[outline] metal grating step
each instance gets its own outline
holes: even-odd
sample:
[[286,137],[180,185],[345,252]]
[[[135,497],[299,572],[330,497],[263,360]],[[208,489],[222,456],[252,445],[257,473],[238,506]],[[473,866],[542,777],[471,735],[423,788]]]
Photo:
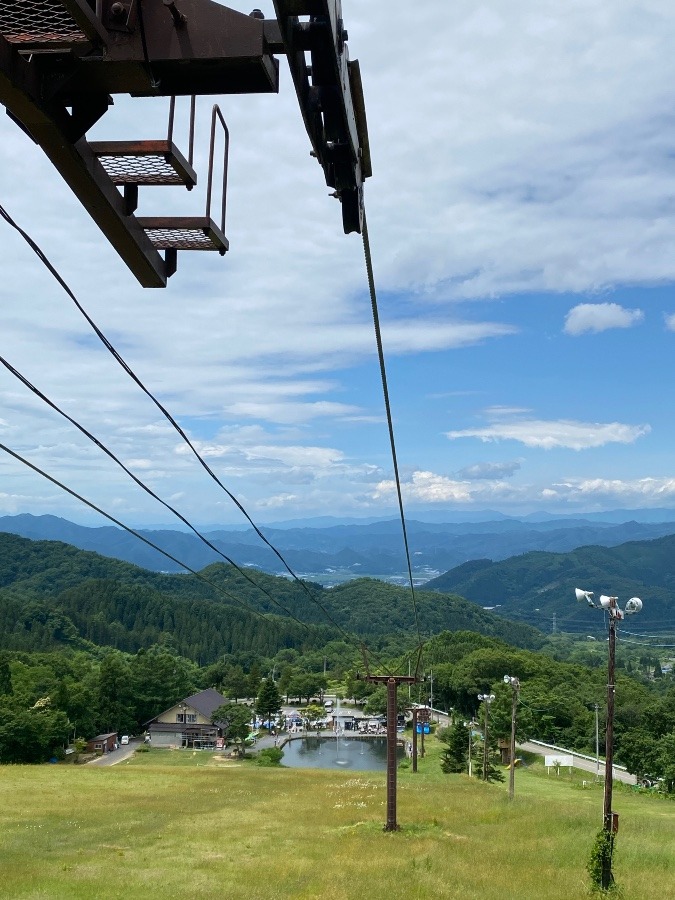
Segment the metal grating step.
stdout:
[[166,140],[132,142],[120,141],[90,142],[90,147],[113,182],[118,185],[183,185],[190,191],[197,182],[197,176],[193,168],[171,141]]
[[68,48],[88,42],[89,38],[59,0],[0,0],[0,34],[10,43],[19,45],[19,49],[32,52],[49,51]]
[[221,230],[210,217],[174,217],[144,218],[138,217],[137,221],[144,230],[152,243],[157,249],[172,250],[188,250],[217,251],[223,256],[229,248],[229,243]]

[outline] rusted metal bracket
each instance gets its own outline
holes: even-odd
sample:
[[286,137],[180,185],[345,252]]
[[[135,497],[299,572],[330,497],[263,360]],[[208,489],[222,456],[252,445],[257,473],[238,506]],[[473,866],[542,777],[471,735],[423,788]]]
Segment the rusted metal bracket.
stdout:
[[[350,62],[346,42],[348,36],[343,24],[340,0],[273,0],[279,27],[279,38],[284,47],[306,129],[312,145],[312,152],[323,168],[327,185],[333,188],[342,205],[343,226],[346,233],[363,231],[363,181],[372,174],[365,111],[358,61]],[[277,50],[276,33],[269,25],[266,34],[271,46]],[[307,66],[305,52],[310,52],[311,66]],[[308,17],[308,21],[300,21],[300,16]]]
[[74,137],[73,119],[68,112],[57,104],[44,103],[41,98],[39,74],[15,50],[4,38],[0,35],[0,101],[25,127],[44,152],[142,285],[148,287],[162,287],[166,285],[165,262],[136,221],[127,215],[124,199],[107,175],[85,139]]

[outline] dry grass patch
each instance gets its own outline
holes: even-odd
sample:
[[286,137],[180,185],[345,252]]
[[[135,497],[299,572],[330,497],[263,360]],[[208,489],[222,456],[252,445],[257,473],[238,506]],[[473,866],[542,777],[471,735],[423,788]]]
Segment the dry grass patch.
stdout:
[[[530,772],[518,772],[516,801],[509,804],[504,785],[487,785],[459,776],[443,776],[432,759],[416,774],[401,772],[397,815],[403,829],[395,834],[382,832],[386,811],[384,774],[292,769],[263,769],[244,762],[226,766],[201,753],[189,766],[189,755],[152,753],[112,768],[62,767],[6,767],[0,770],[4,789],[0,817],[1,897],[114,900],[143,892],[181,898],[246,895],[247,900],[399,900],[461,897],[465,900],[574,900],[588,895],[585,865],[601,815],[601,792],[579,790],[569,782]],[[616,869],[624,900],[672,896],[672,867],[675,860],[675,804],[617,791],[616,798],[621,820]]]

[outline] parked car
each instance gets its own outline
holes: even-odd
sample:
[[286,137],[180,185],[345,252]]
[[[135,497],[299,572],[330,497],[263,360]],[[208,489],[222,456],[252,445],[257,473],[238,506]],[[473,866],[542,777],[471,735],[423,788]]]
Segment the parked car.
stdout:
[[120,744],[123,745],[128,745],[129,743],[129,736],[127,735],[122,735],[120,740]]

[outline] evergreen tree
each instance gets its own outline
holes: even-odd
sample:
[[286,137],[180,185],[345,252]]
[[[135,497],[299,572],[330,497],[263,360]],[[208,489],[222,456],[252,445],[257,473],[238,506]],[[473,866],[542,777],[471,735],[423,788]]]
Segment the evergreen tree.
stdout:
[[266,678],[261,683],[255,706],[256,712],[264,721],[273,720],[281,710],[282,702],[282,698],[275,683],[272,678]]
[[11,671],[9,664],[8,654],[4,653],[0,655],[0,695],[10,695],[13,693],[13,689]]
[[111,652],[102,661],[99,674],[98,693],[98,727],[103,733],[120,732],[133,732],[134,719],[132,709],[132,703],[133,697],[129,667],[121,654],[117,652]]
[[223,681],[223,691],[226,696],[237,701],[251,695],[249,692],[249,680],[245,674],[241,665],[231,666]]
[[441,755],[441,768],[444,773],[456,773],[468,771],[468,756],[470,736],[470,724],[468,727],[458,721],[449,728],[441,729],[438,733],[438,737],[445,746]]
[[261,685],[260,665],[255,661],[251,666],[248,677],[247,692],[246,696],[251,697],[255,697],[258,695]]

